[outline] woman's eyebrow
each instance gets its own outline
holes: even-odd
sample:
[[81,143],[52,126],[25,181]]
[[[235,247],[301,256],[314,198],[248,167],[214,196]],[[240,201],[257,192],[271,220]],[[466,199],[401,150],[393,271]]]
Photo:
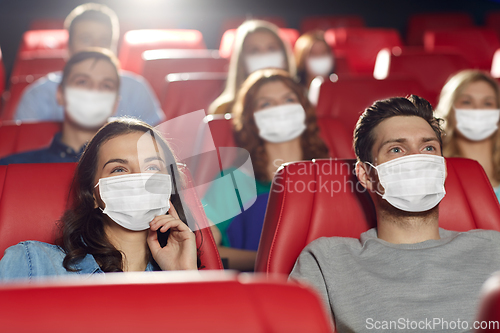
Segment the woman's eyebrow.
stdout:
[[145,157],[144,162],[149,162],[154,160],[158,160],[164,163],[165,165],[165,161],[159,156],[152,156],[147,158],[146,159]]
[[108,160],[105,164],[104,163],[103,170],[105,166],[110,163],[115,163],[128,164],[128,160],[122,159],[112,159]]

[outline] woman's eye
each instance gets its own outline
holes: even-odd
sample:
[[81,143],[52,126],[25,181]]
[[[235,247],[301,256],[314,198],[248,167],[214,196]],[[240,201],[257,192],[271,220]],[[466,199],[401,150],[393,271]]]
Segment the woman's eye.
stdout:
[[147,167],[146,170],[147,171],[160,171],[161,168],[159,166],[155,165],[151,165]]
[[271,106],[272,105],[268,102],[263,102],[265,103],[261,103],[258,105],[258,109],[260,110]]
[[125,169],[121,167],[116,167],[118,168],[114,168],[111,172],[112,173],[124,172],[125,170]]
[[296,103],[297,101],[297,99],[293,97],[288,97],[286,100],[287,103]]

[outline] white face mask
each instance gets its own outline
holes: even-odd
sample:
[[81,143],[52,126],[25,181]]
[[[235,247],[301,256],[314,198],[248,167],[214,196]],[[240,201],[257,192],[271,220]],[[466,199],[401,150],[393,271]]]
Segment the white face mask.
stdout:
[[64,93],[66,105],[65,109],[71,119],[81,126],[87,128],[96,128],[102,126],[113,113],[117,96],[117,92],[103,92],[77,88],[66,87]]
[[422,154],[414,154],[395,159],[381,164],[376,167],[367,162],[365,162],[377,170],[379,180],[384,189],[384,194],[378,193],[393,206],[401,210],[409,212],[422,212],[433,208],[442,200],[446,192],[444,186],[446,172],[445,159],[441,156]]
[[114,222],[127,229],[137,231],[149,229],[149,224],[154,217],[166,214],[170,207],[171,183],[170,175],[157,173],[135,173],[125,175],[105,178],[101,178],[96,186],[99,186],[100,196],[105,205],[103,213],[108,215]]
[[455,114],[457,125],[457,129],[468,139],[474,141],[480,141],[487,138],[497,131],[500,118],[500,109],[470,109],[455,109]]
[[247,72],[249,74],[260,69],[270,68],[274,68],[285,69],[285,58],[283,52],[279,51],[271,52],[261,54],[249,55],[245,57],[245,60]]
[[268,142],[279,143],[289,141],[296,138],[302,134],[306,128],[305,121],[306,116],[305,111],[301,104],[285,104],[258,111],[254,113],[254,118],[259,131],[259,136]]
[[330,74],[333,68],[334,63],[333,60],[332,56],[326,55],[325,56],[315,57],[309,57],[307,60],[307,66],[310,73],[315,76],[326,76]]

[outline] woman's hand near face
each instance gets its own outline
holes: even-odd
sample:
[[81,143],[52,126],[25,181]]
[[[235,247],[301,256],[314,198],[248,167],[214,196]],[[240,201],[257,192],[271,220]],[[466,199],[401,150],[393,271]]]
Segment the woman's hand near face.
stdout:
[[[147,242],[153,257],[162,270],[197,270],[197,253],[195,235],[184,222],[180,220],[178,215],[172,203],[169,210],[169,215],[156,216],[150,224],[150,228]],[[162,248],[159,243],[156,230],[163,232],[170,230],[170,234],[167,241],[167,245]]]

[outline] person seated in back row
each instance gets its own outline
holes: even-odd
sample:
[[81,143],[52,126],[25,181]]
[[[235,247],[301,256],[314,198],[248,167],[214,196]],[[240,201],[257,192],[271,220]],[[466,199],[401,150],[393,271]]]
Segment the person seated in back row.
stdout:
[[118,73],[118,61],[111,51],[105,49],[93,48],[74,54],[66,64],[63,73],[62,80],[57,90],[55,98],[64,111],[64,119],[62,125],[62,131],[55,135],[50,146],[42,149],[11,155],[0,160],[0,165],[27,163],[47,163],[78,162],[87,142],[91,139],[100,127],[108,122],[108,118],[115,113],[120,97],[118,93],[120,89],[120,77]]
[[[315,111],[306,98],[301,87],[288,72],[280,69],[261,69],[251,74],[243,84],[237,96],[233,109],[233,130],[236,145],[249,153],[254,171],[251,175],[241,172],[239,168],[235,170],[227,169],[222,172],[226,175],[232,173],[236,180],[241,204],[248,209],[241,212],[239,204],[231,200],[235,189],[232,183],[213,182],[202,200],[207,217],[216,225],[216,229],[212,228],[214,234],[220,233],[222,238],[218,248],[222,258],[228,258],[228,268],[246,271],[253,271],[273,176],[279,166],[284,163],[315,158],[327,158],[329,155],[327,146],[320,137]],[[255,189],[256,198],[252,198],[253,189]]]
[[[442,155],[441,130],[438,119],[434,118],[431,105],[420,97],[412,95],[408,98],[397,97],[376,102],[363,113],[358,121],[354,136],[354,146],[357,159],[356,174],[360,183],[368,192],[375,206],[377,226],[360,235],[360,239],[336,237],[320,238],[310,243],[301,253],[290,275],[291,279],[305,280],[314,286],[323,297],[335,321],[338,332],[368,332],[374,329],[376,324],[385,331],[412,330],[401,325],[400,318],[418,322],[433,322],[434,318],[449,322],[459,320],[468,324],[470,330],[475,316],[481,286],[491,274],[500,268],[500,232],[488,230],[473,230],[466,232],[449,231],[438,227],[439,203],[445,194],[444,182],[447,174],[445,161]],[[398,323],[398,327],[382,327],[383,323]],[[427,325],[423,331],[441,330],[441,326],[432,328]]]
[[[103,5],[92,3],[87,3],[77,7],[66,17],[65,26],[69,33],[68,48],[69,57],[89,47],[101,47],[116,52],[119,31],[118,20],[115,13],[109,8]],[[57,103],[56,92],[61,81],[62,74],[55,71],[36,81],[25,89],[19,103],[14,116],[15,120],[56,121],[63,121],[64,115],[63,106]],[[163,121],[165,117],[157,99],[145,79],[140,76],[130,72],[120,71],[119,75],[121,80],[120,93],[121,98],[116,112],[116,116],[132,116],[140,119],[152,125],[156,125]]]

